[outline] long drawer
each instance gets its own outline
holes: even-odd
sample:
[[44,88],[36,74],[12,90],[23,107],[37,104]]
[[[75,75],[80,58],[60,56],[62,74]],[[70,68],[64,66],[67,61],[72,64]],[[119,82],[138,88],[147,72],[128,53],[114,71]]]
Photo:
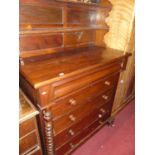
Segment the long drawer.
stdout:
[[37,135],[35,131],[30,134],[26,136],[19,140],[19,153],[22,154],[34,149],[39,145],[38,142]]
[[79,144],[86,140],[92,135],[99,129],[104,125],[99,121],[101,120],[97,120],[86,129],[84,130],[79,134],[71,140],[68,143],[57,149],[56,150],[56,155],[65,155],[70,153],[68,152],[70,152],[75,149],[76,149],[77,146],[79,146]]
[[[38,95],[37,99],[39,104],[43,107],[49,104],[54,101],[54,100],[69,94],[81,88],[91,86],[94,82],[100,80],[102,80],[106,83],[103,83],[102,87],[98,88],[99,90],[102,89],[107,89],[105,88],[106,86],[108,87],[110,83],[108,82],[111,82],[107,80],[111,80],[113,79],[108,79],[110,74],[111,75],[119,72],[121,68],[121,66],[120,62],[118,62],[111,65],[107,66],[103,68],[103,67],[95,71],[93,71],[90,73],[86,73],[83,75],[73,76],[75,77],[63,79],[53,83],[54,84],[49,85],[39,88]],[[114,78],[114,79],[117,83],[118,75],[119,74],[116,74]],[[105,78],[105,82],[104,80]]]
[[64,81],[56,83],[53,84],[54,90],[54,98],[57,98],[65,95],[80,88],[90,84],[95,81],[101,79],[102,79],[106,76],[119,71],[121,68],[121,67],[120,63],[115,63],[115,64],[111,66],[104,69],[102,69],[86,76],[81,77],[77,79],[73,80],[72,81],[63,83]]
[[[62,98],[59,100],[55,101],[53,105],[52,106],[51,110],[52,110],[53,117],[56,117],[68,112],[78,107],[84,103],[89,101],[94,98],[100,94],[109,90],[116,85],[117,81],[117,75],[115,74],[103,80],[100,80],[84,88],[74,92],[66,97]],[[109,94],[105,94],[106,96],[108,95],[109,97]]]
[[26,154],[32,155],[37,153],[39,155],[39,154],[42,155],[42,151],[41,149],[39,136],[36,122],[36,118],[34,117],[31,118],[24,121],[19,124],[19,153],[20,155],[23,154],[23,155]]
[[78,134],[81,130],[82,129],[84,129],[88,127],[88,126],[94,122],[99,119],[103,122],[110,116],[111,107],[111,103],[110,103],[111,101],[103,105],[98,109],[89,114],[84,118],[78,122],[74,125],[69,128],[68,128],[64,131],[54,137],[55,143],[55,147],[57,148],[59,147],[70,140]]
[[[61,117],[57,119],[53,119],[53,121],[54,133],[57,134],[59,133],[70,126],[76,123],[90,113],[94,110],[101,106],[103,104],[107,102],[111,99],[112,99],[114,94],[113,91],[109,91],[111,92],[104,93],[100,95],[94,99],[88,102],[83,104],[79,107],[73,111],[72,111]],[[105,98],[106,97],[108,98]]]
[[35,123],[35,119],[33,118],[30,119],[24,122],[19,125],[19,138],[23,137],[24,136],[30,132],[36,129]]

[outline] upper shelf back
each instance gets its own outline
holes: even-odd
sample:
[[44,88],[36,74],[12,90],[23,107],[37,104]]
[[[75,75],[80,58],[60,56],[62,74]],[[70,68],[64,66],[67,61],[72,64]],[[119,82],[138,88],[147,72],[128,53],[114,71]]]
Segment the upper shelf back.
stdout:
[[98,40],[97,37],[98,31],[102,31],[102,34],[104,34],[108,31],[108,27],[105,22],[105,18],[107,17],[109,12],[111,8],[111,5],[108,6],[106,2],[105,8],[102,3],[102,5],[93,5],[88,6],[84,4],[76,4],[60,2],[56,2],[52,1],[50,2],[47,0],[38,0],[37,2],[34,0],[21,0],[20,3],[20,45],[20,57],[22,58],[58,52],[65,48],[74,48],[83,46],[96,45]]

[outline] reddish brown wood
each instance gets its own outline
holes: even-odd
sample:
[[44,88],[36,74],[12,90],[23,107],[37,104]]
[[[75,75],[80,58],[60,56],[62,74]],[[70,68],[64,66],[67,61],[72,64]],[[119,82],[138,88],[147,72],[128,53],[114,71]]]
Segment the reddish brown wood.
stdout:
[[[92,84],[85,88],[79,90],[65,97],[59,99],[52,103],[53,104],[51,108],[52,109],[53,117],[56,117],[64,114],[65,113],[77,108],[86,102],[90,101],[91,99],[97,97],[98,95],[100,99],[101,96],[101,100],[104,101],[104,98],[103,100],[102,95],[106,95],[110,97],[111,93],[106,91],[111,89],[111,88],[117,84],[117,81],[118,77],[116,76],[112,77],[115,78],[115,81],[109,81],[112,79],[108,79],[97,82],[94,84]],[[105,81],[108,81],[112,84],[109,86],[105,85]],[[113,78],[112,80],[114,80]]]
[[42,155],[42,150],[41,146],[39,133],[38,130],[38,126],[36,122],[36,116],[39,112],[35,109],[31,103],[22,91],[20,91],[20,110],[19,129],[19,154],[28,154],[26,153],[32,154],[37,151],[41,152],[40,153],[40,155]]
[[48,110],[44,110],[43,112],[44,126],[44,132],[45,136],[44,134],[45,142],[46,150],[45,150],[47,155],[54,155],[54,151],[53,140],[53,130],[52,132],[53,126],[51,120],[52,119],[52,115],[50,111]]
[[64,145],[60,148],[56,150],[56,154],[58,155],[62,155],[65,151],[68,155],[68,153],[76,148],[77,148],[77,147],[81,142],[82,144],[82,140],[84,140],[91,136],[94,132],[95,133],[96,130],[102,126],[99,121],[97,121],[95,122],[82,132],[71,140],[71,141]]
[[82,106],[73,111],[68,111],[65,116],[59,117],[61,118],[55,119],[54,118],[53,123],[55,134],[57,134],[70,126],[76,123],[80,120],[84,118],[85,116],[93,111],[104,103],[104,99],[103,101],[102,97],[99,97],[95,99],[82,105]]
[[19,153],[21,154],[25,152],[27,152],[27,150],[36,148],[37,144],[38,145],[37,141],[37,137],[36,132],[31,133],[30,135],[28,135],[20,140],[19,143],[19,149],[20,147]]
[[[53,81],[49,84],[39,88],[37,91],[36,102],[37,106],[39,104],[41,107],[46,108],[46,106],[54,103],[60,108],[52,107],[58,109],[57,117],[61,117],[61,109],[63,109],[63,106],[59,106],[61,103],[63,101],[64,95],[72,95],[68,94],[78,89],[80,90],[87,88],[88,95],[94,96],[99,94],[101,89],[102,90],[110,89],[114,89],[114,93],[115,91],[115,84],[117,84],[118,76],[112,76],[108,77],[111,73],[117,73],[119,76],[119,72],[121,69],[121,64],[124,56],[120,56],[115,58],[111,57],[108,61],[108,57],[115,56],[109,52],[99,61],[105,60],[103,64],[98,66],[94,65],[91,70],[87,69],[87,72],[81,72],[81,75],[77,72],[68,77],[63,78],[59,78]],[[70,110],[65,107],[66,111],[64,111],[65,115],[57,120],[50,119],[47,124],[45,119],[43,120],[44,124],[42,129],[44,130],[45,146],[46,152],[50,152],[54,150],[53,143],[53,137],[52,130],[50,136],[46,131],[47,126],[54,127],[54,133],[57,134],[69,128],[74,124],[87,116],[86,115],[92,112],[103,103],[100,97],[93,101],[88,103],[98,103],[96,104],[92,104],[90,107],[89,104],[84,104],[88,106],[81,105],[78,109],[75,108],[73,114],[72,112],[68,113]],[[52,61],[54,63],[56,62],[51,60],[57,60],[60,62],[62,61],[64,65],[61,66],[65,68],[67,63],[76,56],[83,65],[84,65],[88,62],[83,59],[87,57],[82,57],[85,55],[80,55],[80,51],[79,53],[75,54],[69,53],[66,57],[63,55],[58,55],[49,57],[42,60],[31,62],[28,61],[26,65],[22,66],[21,70],[26,68],[29,73],[33,70],[29,70],[32,66],[37,72],[37,70],[43,75],[47,76],[47,72]],[[45,68],[47,63],[47,68],[46,72],[41,70],[41,66],[39,67],[38,65],[44,65]],[[85,103],[84,100],[87,95],[86,93],[83,93],[83,98],[81,95],[81,102]],[[72,123],[69,119],[70,114],[73,120],[75,116],[77,121]],[[56,110],[47,108],[48,111],[54,114]],[[111,86],[103,86],[107,81],[111,83]],[[23,74],[25,78],[25,75],[33,75],[33,71],[32,74]],[[97,56],[97,50],[94,54],[94,56]],[[79,95],[75,93],[75,99]],[[60,98],[58,101],[53,101],[57,98]],[[34,68],[36,64],[39,68]],[[90,87],[92,87],[92,90],[88,91]],[[45,140],[50,138],[50,141]],[[89,55],[87,58],[91,55],[91,52]],[[61,96],[63,97],[61,102]],[[100,58],[95,57],[95,58],[99,59]],[[90,61],[89,64],[93,62]],[[62,69],[61,67],[57,69]],[[94,57],[91,57],[93,60]],[[35,90],[35,88],[32,89]],[[82,108],[82,113],[81,111]]]
[[38,27],[40,28],[43,27],[47,27],[61,26],[63,23],[62,13],[63,9],[61,7],[47,6],[35,4],[21,4],[20,7],[20,25],[22,29],[24,29],[23,28],[28,30],[31,29]]
[[51,46],[54,48],[62,46],[63,42],[62,34],[47,34],[37,35],[33,34],[35,35],[21,35],[20,38],[20,50],[21,52],[32,51],[37,50],[35,51],[42,49],[46,49],[51,48]]
[[89,31],[83,31],[69,32],[64,34],[64,46],[67,47],[76,47],[81,45],[85,45],[94,44],[95,42],[95,30],[93,31],[87,30]]
[[100,128],[102,127],[111,113],[112,105],[120,71],[125,69],[126,64],[129,54],[124,55],[123,51],[119,51],[114,49],[105,48],[103,37],[109,29],[104,19],[108,16],[111,6],[110,2],[106,0],[100,4],[87,4],[42,0],[20,0],[20,81],[20,85],[23,90],[31,100],[35,106],[37,106],[40,112],[38,120],[45,155],[64,154],[69,154]]
[[135,88],[135,75],[134,73],[129,84],[129,86],[127,90],[126,98],[127,98],[134,94]]
[[[110,68],[111,67],[104,68],[104,70],[99,70],[90,74],[86,75],[88,76],[82,76],[77,78],[79,79],[75,79],[71,81],[65,83],[61,83],[64,81],[58,82],[60,83],[56,82],[54,85],[53,83],[54,91],[54,97],[57,98],[67,94],[71,92],[75,89],[78,89],[85,86],[86,85],[92,84],[94,82],[98,80],[100,80],[104,78],[109,74],[109,75],[118,71],[120,67],[120,64],[113,64],[116,66],[114,66]],[[113,84],[115,83],[115,81],[114,77],[112,77],[108,79],[107,80],[108,81]],[[104,81],[101,82],[102,85],[101,86],[102,88],[107,89],[106,87],[110,87],[109,86],[104,84],[106,80]]]
[[[86,45],[95,44],[95,40],[96,30],[101,29],[105,32],[109,31],[107,26],[105,22],[105,18],[108,14],[111,8],[110,2],[106,4],[108,4],[105,8],[98,5],[93,6],[89,5],[85,5],[79,4],[77,5],[73,3],[67,3],[52,1],[46,1],[40,0],[38,1],[34,0],[30,0],[26,1],[22,0],[20,2],[20,28],[23,36],[20,36],[21,40],[20,45],[20,57],[28,57],[47,54],[55,52],[54,48],[57,47],[57,51],[63,50],[63,47],[80,47]],[[51,38],[43,36],[45,32],[49,35],[54,32],[59,34],[54,34],[58,37],[52,37],[52,43],[49,48],[49,43],[51,43]],[[30,33],[39,33],[39,36],[32,36],[28,39],[26,35]],[[65,28],[68,28],[65,34],[60,37],[60,33],[66,31]],[[93,33],[87,33],[89,29],[93,30]],[[64,40],[63,44],[62,44],[61,40]],[[74,30],[74,34],[72,33]]]
[[[37,61],[33,58],[33,63],[25,62],[25,65],[21,66],[20,67],[20,72],[26,76],[25,78],[35,87],[37,88],[41,86],[46,85],[50,83],[55,81],[59,81],[73,75],[85,73],[86,75],[86,71],[92,72],[91,71],[92,69],[96,69],[102,68],[109,63],[116,62],[118,62],[118,64],[114,64],[113,68],[109,66],[109,69],[107,66],[107,71],[103,71],[104,75],[115,71],[120,68],[119,64],[121,63],[123,56],[121,52],[120,54],[118,50],[117,53],[115,50],[96,47],[90,47],[88,48],[80,48],[77,50],[72,50],[67,52],[66,54],[62,53],[55,55],[50,55],[52,56],[48,58],[44,58],[46,59],[42,61]],[[60,76],[62,75],[59,73],[64,73],[64,76]],[[76,61],[72,62],[73,59],[76,59]]]
[[36,149],[36,151],[32,152],[31,155],[42,155],[42,152],[41,151]]
[[71,9],[71,7],[67,9],[68,18],[67,19],[67,25],[70,26],[85,26],[96,25],[96,22],[97,12],[93,10],[89,10],[85,9],[85,10],[82,8],[74,8],[72,7]]
[[[111,104],[107,103],[103,105],[98,109],[93,111],[92,113],[88,114],[87,115],[84,119],[82,119],[75,124],[65,130],[57,135],[56,135],[54,139],[55,139],[55,143],[56,147],[57,148],[61,146],[66,143],[74,137],[80,132],[81,132],[81,129],[85,129],[86,128],[93,122],[99,119],[101,122],[106,120],[109,117],[110,113],[110,105]],[[105,112],[106,113],[102,113],[101,109],[102,111],[104,108]],[[99,118],[100,117],[102,118]]]
[[23,75],[20,75],[19,78],[19,83],[20,87],[24,90],[24,92],[32,102],[32,103],[36,103],[36,90],[31,86],[27,80],[26,81]]
[[34,130],[35,130],[35,120],[36,119],[32,118],[28,120],[19,125],[19,137],[22,137],[28,133]]

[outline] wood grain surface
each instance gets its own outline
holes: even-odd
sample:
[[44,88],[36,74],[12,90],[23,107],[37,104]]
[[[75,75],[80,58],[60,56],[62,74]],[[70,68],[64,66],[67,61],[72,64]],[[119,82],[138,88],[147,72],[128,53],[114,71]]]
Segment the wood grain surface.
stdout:
[[[106,22],[109,27],[109,32],[105,34],[104,38],[103,38],[107,47],[116,49],[124,51],[124,53],[128,52],[132,53],[132,55],[129,59],[126,70],[120,74],[119,82],[113,106],[113,114],[117,112],[124,103],[126,103],[127,98],[130,96],[129,89],[130,85],[134,85],[134,58],[135,60],[134,54],[135,50],[134,45],[134,0],[125,0],[127,1],[121,0],[110,0],[110,1],[112,5],[113,6],[111,11],[106,19]],[[134,96],[134,91],[130,90],[131,91],[133,96]],[[130,88],[130,89],[134,89],[135,88]],[[127,94],[128,91],[128,96]]]

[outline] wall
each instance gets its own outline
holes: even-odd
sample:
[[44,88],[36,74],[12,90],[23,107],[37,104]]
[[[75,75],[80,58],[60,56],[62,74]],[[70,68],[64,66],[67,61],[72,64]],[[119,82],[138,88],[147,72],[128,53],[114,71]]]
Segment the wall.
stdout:
[[128,62],[126,71],[122,72],[120,76],[119,83],[116,93],[116,96],[114,102],[113,111],[113,115],[119,111],[127,102],[128,99],[132,96],[134,96],[134,90],[131,95],[126,95],[131,84],[131,80],[133,80],[134,74],[134,50],[135,52],[134,43],[134,1],[132,0],[108,0],[112,3],[113,7],[107,19],[106,18],[107,23],[110,28],[110,31],[106,34],[104,39],[107,47],[122,50],[126,53],[128,51],[132,53],[132,56],[130,57]]

